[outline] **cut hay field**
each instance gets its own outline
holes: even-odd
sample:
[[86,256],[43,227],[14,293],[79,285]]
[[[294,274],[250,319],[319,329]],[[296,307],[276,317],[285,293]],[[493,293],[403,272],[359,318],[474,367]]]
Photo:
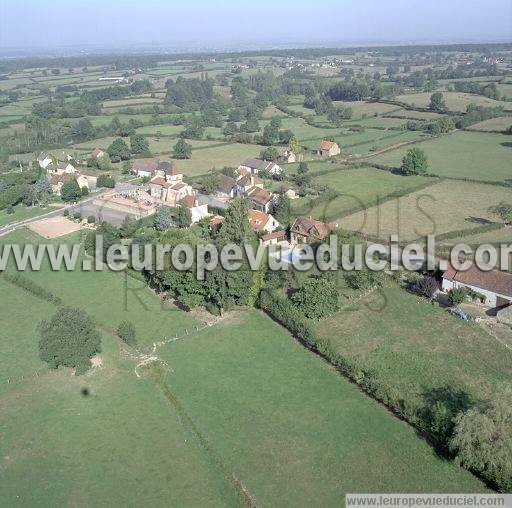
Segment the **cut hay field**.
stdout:
[[257,145],[232,143],[214,142],[200,142],[202,147],[193,149],[191,159],[177,161],[180,168],[184,171],[185,175],[195,176],[205,174],[213,168],[220,169],[225,166],[236,167],[247,158],[259,156],[259,154],[264,147]]
[[[426,153],[428,160],[429,172],[441,176],[455,178],[502,182],[511,178],[512,144],[509,136],[493,133],[458,131],[438,138],[432,138],[415,145]],[[372,158],[372,162],[399,168],[402,159],[409,147],[403,147],[396,150],[390,151]]]
[[415,120],[434,120],[442,118],[446,116],[435,112],[428,112],[409,110],[401,108],[390,112],[383,118],[399,118]]
[[339,221],[341,227],[386,239],[392,234],[398,234],[401,241],[408,241],[431,234],[437,235],[453,231],[468,229],[497,219],[489,214],[488,208],[502,201],[512,202],[512,188],[459,181],[445,180],[429,187],[402,197],[392,200],[346,217]]
[[437,179],[427,178],[418,176],[406,177],[393,174],[389,172],[371,168],[347,169],[341,169],[333,172],[330,168],[328,173],[322,174],[313,178],[312,184],[324,186],[336,192],[331,199],[321,194],[319,198],[300,198],[292,201],[292,210],[295,215],[312,216],[320,220],[329,221],[334,221],[350,213],[355,209],[371,206],[378,200],[382,200],[391,194],[412,192],[421,187],[436,183]]
[[489,119],[470,126],[468,129],[478,131],[487,131],[502,132],[512,127],[512,116],[505,116],[501,117]]
[[[457,92],[442,92],[447,108],[451,111],[456,111],[465,112],[467,105],[472,103],[480,106],[489,107],[502,106],[506,109],[512,109],[512,105],[510,102],[498,101],[479,95]],[[424,107],[428,107],[430,102],[431,93],[417,93],[400,95],[396,97],[396,100],[403,102],[411,106]]]
[[433,399],[446,402],[459,391],[471,398],[485,398],[499,383],[512,381],[512,352],[490,335],[478,324],[465,322],[451,315],[444,310],[389,282],[382,290],[376,291],[353,304],[349,304],[335,315],[321,321],[317,328],[319,335],[327,339],[336,352],[360,365],[394,393],[401,394],[409,407],[431,409]]
[[116,117],[123,123],[128,123],[130,119],[138,120],[143,122],[147,122],[152,121],[153,115],[149,114],[122,114],[124,113],[115,114],[115,113],[110,115],[90,116],[88,118],[95,127],[109,125],[114,117]]
[[461,235],[441,241],[440,244],[451,246],[460,243],[466,243],[469,245],[480,245],[486,243],[492,244],[503,243],[512,244],[512,227],[503,227],[503,228],[490,231],[473,234]]
[[367,117],[386,114],[398,109],[396,105],[394,105],[376,102],[358,101],[333,101],[333,105],[352,109],[353,114],[351,120],[356,120]]
[[[340,506],[346,492],[383,491],[446,492],[484,492],[484,485],[464,470],[443,459],[409,427],[366,396],[317,357],[300,347],[283,329],[255,309],[229,313],[218,323],[185,336],[183,331],[199,321],[183,311],[166,311],[146,288],[129,295],[129,309],[123,310],[123,274],[108,272],[51,272],[45,268],[42,272],[25,274],[68,303],[86,310],[98,325],[102,335],[101,365],[77,378],[67,368],[49,372],[37,357],[37,323],[55,312],[55,306],[28,294],[0,278],[2,305],[6,313],[0,333],[0,425],[2,429],[0,490],[5,505],[86,506],[242,506],[241,484],[258,505],[293,506]],[[112,330],[122,318],[133,320],[144,347],[157,338],[179,335],[185,338],[162,346],[155,352],[164,362],[161,376],[136,378],[133,354],[113,336]],[[22,230],[1,240],[12,243],[37,240],[33,234]]]

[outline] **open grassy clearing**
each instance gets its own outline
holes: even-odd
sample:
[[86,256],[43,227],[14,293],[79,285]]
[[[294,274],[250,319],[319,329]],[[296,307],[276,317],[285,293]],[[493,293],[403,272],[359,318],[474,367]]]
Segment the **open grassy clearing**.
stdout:
[[[458,131],[441,137],[428,139],[414,146],[423,149],[428,158],[429,172],[437,175],[455,178],[502,182],[511,178],[512,143],[509,136],[493,133]],[[400,167],[402,158],[410,147],[403,147],[395,150],[373,157],[371,161],[393,167]]]
[[[466,106],[472,103],[481,106],[489,107],[502,106],[506,109],[512,109],[511,103],[500,101],[498,101],[479,95],[457,92],[443,92],[443,96],[447,107],[450,111],[466,111]],[[396,100],[400,101],[412,106],[424,107],[428,107],[430,102],[431,93],[425,92],[417,93],[400,95],[396,97]]]
[[417,407],[431,407],[433,400],[448,400],[449,394],[461,390],[466,394],[475,398],[486,397],[500,383],[512,380],[512,353],[490,335],[478,324],[464,322],[413,294],[408,293],[390,282],[386,287],[367,296],[353,304],[349,304],[335,315],[320,322],[317,328],[320,335],[328,340],[336,352],[349,359],[358,361],[379,380]]
[[506,130],[512,126],[512,117],[507,116],[489,119],[473,125],[468,128],[469,130],[482,131],[489,131],[502,132]]
[[321,196],[317,199],[301,198],[292,201],[292,210],[295,215],[312,216],[317,219],[331,221],[342,217],[356,208],[365,207],[373,203],[378,199],[383,199],[390,194],[411,191],[423,185],[434,184],[436,180],[418,176],[406,177],[395,175],[389,172],[371,168],[349,169],[342,168],[338,171],[321,174],[313,179],[313,184],[325,186],[335,191],[339,195],[331,199]]
[[398,234],[401,241],[411,240],[431,234],[437,235],[453,231],[471,228],[496,219],[487,212],[489,207],[503,201],[508,202],[512,201],[512,188],[460,181],[456,182],[446,180],[419,191],[392,200],[346,217],[339,221],[341,227],[386,239],[392,234]]

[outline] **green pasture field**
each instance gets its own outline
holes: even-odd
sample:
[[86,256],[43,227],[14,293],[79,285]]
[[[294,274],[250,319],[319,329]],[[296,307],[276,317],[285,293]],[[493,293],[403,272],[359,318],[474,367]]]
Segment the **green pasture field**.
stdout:
[[[489,107],[502,106],[506,109],[512,109],[512,105],[507,102],[493,100],[483,96],[457,92],[443,92],[443,96],[447,107],[450,111],[466,111],[466,106],[472,103],[481,106]],[[428,107],[432,93],[421,92],[421,93],[406,94],[397,96],[396,99],[414,107]]]
[[[346,145],[342,147],[342,153],[357,157],[363,156],[379,150],[385,149],[397,145],[420,140],[424,138],[428,138],[428,135],[420,131],[386,131],[378,130],[377,132],[368,130],[360,136],[353,134],[341,139],[342,143],[346,140]],[[365,136],[365,133],[376,137]],[[359,136],[360,140],[356,140]]]
[[397,106],[393,105],[375,102],[357,101],[333,101],[333,105],[337,106],[348,107],[352,108],[353,114],[351,120],[355,120],[363,118],[366,114],[367,117],[376,115],[389,114],[392,110],[397,110]]
[[336,352],[349,359],[359,361],[362,368],[373,373],[379,381],[403,397],[409,407],[428,408],[432,406],[432,399],[443,400],[443,391],[448,396],[460,390],[472,398],[486,398],[499,383],[512,381],[512,352],[490,335],[478,324],[465,322],[423,299],[409,293],[390,282],[381,290],[376,291],[354,303],[349,303],[336,314],[320,322],[317,327],[318,334],[328,340]]
[[374,116],[370,117],[353,121],[348,119],[344,124],[345,127],[352,125],[356,125],[364,127],[372,128],[387,129],[395,129],[400,128],[406,124],[407,120],[400,118],[394,118],[383,116]]
[[179,160],[177,163],[187,176],[194,176],[206,174],[213,168],[220,169],[226,166],[233,167],[237,167],[246,159],[250,157],[257,157],[264,147],[257,145],[230,143],[226,144],[221,142],[195,142],[202,143],[202,147],[195,148],[192,152],[192,158],[187,160]]
[[133,97],[115,100],[103,101],[103,109],[111,109],[124,107],[143,106],[158,104],[162,104],[162,99],[158,98],[145,97],[137,96],[133,96]]
[[157,132],[160,132],[162,136],[177,137],[184,129],[184,125],[178,125],[160,124],[158,125],[147,125],[143,127],[136,129],[136,132],[141,134],[148,135],[156,135]]
[[498,83],[497,86],[498,92],[509,100],[509,101],[512,100],[512,83]]
[[503,243],[512,244],[512,228],[508,227],[504,227],[500,229],[468,235],[462,235],[457,237],[443,240],[439,243],[450,246],[462,243],[466,243],[469,245],[479,245],[487,243],[492,244]]
[[482,131],[489,131],[502,132],[512,127],[512,116],[505,116],[503,117],[499,117],[486,120],[473,125],[468,128],[469,130]]
[[[286,506],[340,506],[346,492],[371,490],[429,492],[484,492],[486,487],[467,472],[442,459],[413,430],[363,394],[320,359],[296,344],[286,331],[255,309],[230,312],[220,322],[198,332],[193,327],[199,320],[167,304],[169,310],[162,309],[160,300],[139,284],[142,303],[130,293],[127,310],[123,306],[124,274],[109,272],[51,272],[45,264],[43,271],[24,274],[72,305],[82,308],[93,317],[102,335],[101,364],[80,377],[74,377],[69,369],[49,371],[37,356],[37,323],[53,314],[57,308],[0,278],[5,316],[0,334],[0,423],[2,427],[0,491],[6,504],[125,506],[129,504],[160,506],[241,506],[240,485],[258,504]],[[161,338],[179,336],[183,339],[163,345],[154,352],[163,362],[164,378],[136,377],[135,368],[139,360],[111,333],[121,319],[134,321],[143,349]],[[35,234],[22,230],[2,239],[2,243],[38,241]],[[73,234],[64,241],[75,241],[80,234]]]
[[383,115],[385,118],[392,117],[402,118],[406,120],[410,119],[413,120],[434,120],[442,118],[446,116],[435,112],[427,112],[411,110],[403,109],[399,109],[386,114],[388,115]]
[[470,182],[445,180],[429,187],[400,198],[394,199],[346,217],[340,220],[340,226],[347,229],[358,231],[384,239],[388,239],[390,234],[397,234],[402,242],[424,237],[429,234],[441,234],[453,231],[468,229],[497,219],[488,213],[488,208],[503,201],[512,202],[512,188]]
[[[116,117],[123,123],[128,123],[130,119],[138,120],[144,122],[150,122],[153,118],[153,114],[125,114],[121,113],[117,114],[113,114],[97,116],[90,116],[88,117],[92,124],[96,127],[102,126],[109,125],[114,117]],[[161,126],[155,126],[156,128]]]
[[[430,139],[415,145],[426,153],[428,161],[429,172],[438,175],[453,178],[469,179],[500,182],[511,178],[512,142],[509,136],[495,133],[457,131],[445,136]],[[410,147],[403,147],[372,158],[372,162],[399,168],[403,157]]]
[[[159,352],[173,370],[167,376],[167,386],[183,406],[184,410],[207,437],[211,445],[236,474],[259,506],[342,506],[345,492],[364,492],[379,489],[386,491],[423,491],[433,489],[473,488],[480,492],[483,487],[466,473],[439,459],[427,445],[416,437],[414,431],[390,416],[384,408],[364,397],[358,389],[340,376],[320,359],[296,344],[283,329],[257,311],[247,310],[228,317],[217,325],[200,332],[189,340],[178,341],[162,347]],[[198,380],[207,380],[198,387]]]
[[389,172],[371,168],[346,169],[340,166],[339,171],[332,172],[332,166],[328,173],[313,177],[312,184],[325,186],[334,191],[339,195],[330,199],[321,195],[317,198],[300,198],[292,201],[292,210],[295,215],[310,215],[318,219],[326,221],[333,221],[342,217],[356,208],[367,207],[378,199],[382,200],[390,194],[417,190],[421,186],[435,183],[437,179],[427,178],[418,176],[410,177],[395,175]]

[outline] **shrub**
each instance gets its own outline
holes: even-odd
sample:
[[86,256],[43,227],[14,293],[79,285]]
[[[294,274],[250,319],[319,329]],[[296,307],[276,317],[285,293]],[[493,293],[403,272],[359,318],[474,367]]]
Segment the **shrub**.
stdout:
[[65,307],[59,309],[49,321],[42,321],[38,327],[40,336],[39,345],[39,353],[42,360],[48,363],[49,367],[55,369],[61,366],[76,368],[75,374],[79,375],[85,372],[91,365],[90,359],[100,350],[101,337],[92,320],[84,311],[76,308]]
[[335,284],[325,278],[312,278],[305,281],[298,291],[293,295],[292,299],[299,309],[307,317],[313,319],[318,319],[333,314],[339,309],[338,292]]
[[313,325],[305,318],[303,313],[294,306],[288,299],[265,290],[260,294],[260,307],[287,328],[300,340],[309,347],[315,347],[315,337]]
[[69,209],[65,209],[63,212],[63,215],[66,217],[68,217],[70,212],[69,213]]
[[18,273],[14,275],[12,275],[5,273],[4,275],[4,279],[13,284],[37,297],[55,304],[60,305],[62,300],[49,291],[44,288],[40,286],[30,279],[29,279]]
[[76,212],[73,214],[73,218],[76,220],[80,220],[81,218],[81,214],[80,212]]
[[134,325],[129,321],[124,321],[119,324],[116,332],[119,337],[127,344],[132,346],[136,344],[136,331]]
[[512,488],[512,434],[510,430],[512,426],[512,390],[510,386],[504,385],[491,393],[488,400],[465,412],[461,412],[455,419],[455,426],[454,435],[450,443],[451,448],[456,454],[456,460],[467,468],[479,472],[483,477],[492,482],[503,492],[510,492]]
[[94,224],[96,220],[95,217],[96,216],[91,215],[87,217],[87,222],[90,224]]
[[438,285],[436,280],[432,277],[428,276],[426,277],[422,277],[418,282],[416,286],[416,290],[418,295],[422,296],[429,299],[432,299],[438,289]]
[[461,287],[456,287],[451,289],[448,293],[448,299],[450,303],[450,305],[454,307],[464,302],[467,296],[467,292],[465,288]]

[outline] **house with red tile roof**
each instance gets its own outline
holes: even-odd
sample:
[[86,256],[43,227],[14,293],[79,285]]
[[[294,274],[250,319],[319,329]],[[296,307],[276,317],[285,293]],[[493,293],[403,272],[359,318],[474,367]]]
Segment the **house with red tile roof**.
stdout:
[[324,157],[331,157],[340,154],[341,152],[339,145],[335,142],[327,140],[323,140],[320,144],[318,154]]
[[512,273],[498,270],[482,271],[476,264],[472,264],[468,270],[457,270],[451,264],[443,275],[442,287],[443,291],[447,292],[454,288],[462,287],[481,296],[481,302],[490,307],[504,307],[512,304]]

